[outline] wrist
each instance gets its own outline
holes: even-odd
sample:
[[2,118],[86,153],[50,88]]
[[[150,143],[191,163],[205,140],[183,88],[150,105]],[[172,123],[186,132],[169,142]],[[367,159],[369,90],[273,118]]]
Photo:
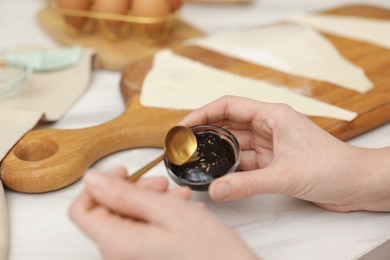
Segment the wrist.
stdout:
[[361,201],[360,203],[363,210],[374,211],[390,211],[390,148],[374,149],[357,148],[360,155],[357,161],[358,165],[360,165],[361,181],[360,189],[361,197]]

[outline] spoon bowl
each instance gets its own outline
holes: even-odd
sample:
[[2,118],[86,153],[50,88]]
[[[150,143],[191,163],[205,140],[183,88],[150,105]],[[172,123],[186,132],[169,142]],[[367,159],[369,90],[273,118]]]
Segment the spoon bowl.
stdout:
[[197,149],[197,140],[195,135],[189,128],[182,126],[175,126],[169,130],[165,139],[164,148],[167,159],[172,163],[180,166],[189,161],[193,156]]
[[128,181],[134,181],[136,180],[165,158],[174,164],[180,166],[187,162],[191,160],[196,153],[197,147],[197,139],[195,135],[189,128],[182,126],[175,126],[169,130],[165,138],[164,147],[164,153],[160,156],[137,171],[128,177]]

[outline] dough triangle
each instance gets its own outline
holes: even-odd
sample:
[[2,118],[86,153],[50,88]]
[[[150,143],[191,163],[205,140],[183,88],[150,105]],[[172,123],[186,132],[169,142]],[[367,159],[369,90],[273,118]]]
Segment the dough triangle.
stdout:
[[280,103],[284,103],[289,105],[300,112],[310,116],[328,117],[343,120],[353,120],[357,115],[356,113],[301,95],[296,94],[291,91],[281,87],[277,87],[265,81],[244,77],[223,71],[175,54],[169,50],[165,50],[158,52],[155,56],[153,66],[145,78],[144,81],[141,94],[141,104],[145,106],[175,109],[196,109],[225,95],[231,95],[245,97],[265,102]]
[[372,82],[367,78],[363,69],[355,65],[343,57],[333,45],[332,43],[316,31],[303,25],[291,24],[281,24],[256,28],[232,32],[225,32],[208,37],[190,40],[186,43],[193,45],[197,45],[223,54],[229,56],[234,57],[260,65],[273,68],[288,73],[334,84],[345,88],[363,93],[369,91],[373,86]]

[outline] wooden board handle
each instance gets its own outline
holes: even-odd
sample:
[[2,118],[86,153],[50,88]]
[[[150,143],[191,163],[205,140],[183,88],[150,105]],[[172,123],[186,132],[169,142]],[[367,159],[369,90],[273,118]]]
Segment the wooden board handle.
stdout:
[[[34,193],[52,191],[66,186],[78,180],[91,165],[104,156],[122,150],[139,147],[162,147],[166,132],[186,115],[189,111],[174,111],[141,107],[138,102],[133,102],[123,114],[111,121],[94,127],[72,130],[48,129],[35,130],[26,134],[9,153],[2,162],[0,176],[5,186],[10,189],[21,192]],[[133,98],[139,99],[139,95]]]

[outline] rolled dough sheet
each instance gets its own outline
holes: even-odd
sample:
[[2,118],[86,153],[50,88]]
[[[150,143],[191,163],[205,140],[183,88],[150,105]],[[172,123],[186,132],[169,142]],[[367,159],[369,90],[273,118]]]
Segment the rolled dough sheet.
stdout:
[[223,71],[203,64],[176,54],[169,50],[164,50],[157,53],[154,59],[153,66],[145,78],[142,89],[140,102],[145,106],[179,109],[195,109],[208,103],[224,95],[232,95],[250,98],[260,101],[278,103],[284,103],[289,105],[300,112],[310,116],[328,117],[343,120],[353,120],[358,114],[308,97],[296,94],[284,88],[274,86],[265,81],[257,80],[244,77]]
[[9,235],[8,216],[7,206],[6,202],[5,195],[2,183],[0,182],[0,260],[4,260],[8,259],[9,241]]
[[195,45],[260,65],[268,67],[288,73],[330,83],[345,88],[363,93],[368,91],[373,88],[373,84],[367,77],[363,69],[350,62],[342,56],[332,43],[315,30],[305,26],[297,24],[280,24],[254,28],[238,31],[230,31],[203,38],[193,39],[185,42],[188,44]]
[[390,49],[390,20],[358,17],[351,16],[329,15],[318,14],[314,15],[304,15],[291,17],[286,20],[311,26],[321,31],[331,34],[377,45]]

